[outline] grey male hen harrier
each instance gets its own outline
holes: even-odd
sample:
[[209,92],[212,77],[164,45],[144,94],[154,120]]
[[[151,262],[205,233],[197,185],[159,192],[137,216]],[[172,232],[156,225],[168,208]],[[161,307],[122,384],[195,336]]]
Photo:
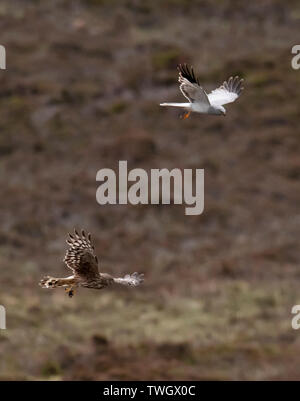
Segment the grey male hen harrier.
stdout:
[[98,269],[98,259],[94,252],[94,247],[91,242],[91,234],[86,235],[83,229],[80,236],[75,229],[75,234],[69,234],[69,238],[65,241],[69,244],[69,248],[66,253],[64,260],[63,260],[72,271],[73,275],[63,278],[56,278],[48,276],[44,277],[40,282],[40,285],[44,288],[48,288],[65,287],[65,290],[71,298],[74,294],[75,288],[82,287],[97,289],[101,289],[115,283],[131,286],[137,286],[143,282],[143,274],[134,273],[130,275],[129,274],[122,278],[115,278],[106,273],[100,273]]
[[188,118],[191,112],[201,113],[202,114],[221,115],[226,116],[226,111],[223,105],[234,102],[240,95],[243,88],[242,86],[243,80],[238,77],[231,77],[218,88],[207,94],[202,87],[192,68],[189,68],[187,64],[180,65],[178,66],[179,76],[178,80],[180,84],[180,89],[182,93],[187,99],[189,103],[161,103],[160,106],[170,106],[184,108],[186,111],[184,119]]

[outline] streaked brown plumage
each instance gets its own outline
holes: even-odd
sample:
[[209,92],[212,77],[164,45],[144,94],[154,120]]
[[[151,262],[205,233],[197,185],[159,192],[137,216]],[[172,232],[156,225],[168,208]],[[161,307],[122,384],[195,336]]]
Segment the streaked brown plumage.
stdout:
[[69,233],[69,237],[66,242],[69,244],[69,248],[66,253],[64,260],[63,260],[72,271],[74,275],[63,278],[56,278],[48,276],[44,277],[40,282],[40,285],[44,288],[52,288],[63,287],[71,298],[74,294],[75,287],[84,287],[88,288],[101,289],[115,283],[131,286],[137,286],[143,282],[143,274],[134,273],[123,278],[115,278],[106,273],[100,273],[98,269],[98,260],[91,241],[91,234],[86,235],[83,229],[80,236],[76,229],[73,235]]

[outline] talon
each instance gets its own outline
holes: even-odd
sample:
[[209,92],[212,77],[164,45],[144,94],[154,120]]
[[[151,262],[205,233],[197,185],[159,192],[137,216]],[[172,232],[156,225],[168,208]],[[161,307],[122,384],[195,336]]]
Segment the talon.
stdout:
[[74,295],[74,290],[71,290],[68,292],[68,295],[71,299]]

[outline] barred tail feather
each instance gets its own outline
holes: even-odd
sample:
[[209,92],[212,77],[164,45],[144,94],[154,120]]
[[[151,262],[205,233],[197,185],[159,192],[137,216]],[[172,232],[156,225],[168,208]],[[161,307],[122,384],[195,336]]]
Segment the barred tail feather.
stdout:
[[39,284],[44,288],[54,288],[58,286],[58,280],[59,279],[48,276],[45,276],[40,282]]

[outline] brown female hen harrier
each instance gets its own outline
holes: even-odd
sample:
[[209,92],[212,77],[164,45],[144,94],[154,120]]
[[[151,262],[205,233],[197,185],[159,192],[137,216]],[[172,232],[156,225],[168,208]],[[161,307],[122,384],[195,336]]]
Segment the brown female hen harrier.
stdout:
[[40,282],[40,285],[44,288],[48,288],[65,287],[65,290],[71,298],[74,294],[75,288],[82,287],[97,289],[101,289],[115,283],[131,286],[137,286],[143,282],[143,274],[134,273],[123,278],[114,278],[106,273],[100,273],[98,269],[98,259],[94,252],[94,247],[91,242],[91,235],[86,236],[84,230],[80,236],[75,229],[75,234],[71,235],[69,232],[69,237],[66,242],[70,245],[63,260],[72,271],[74,275],[63,278],[56,278],[48,276],[44,277]]

